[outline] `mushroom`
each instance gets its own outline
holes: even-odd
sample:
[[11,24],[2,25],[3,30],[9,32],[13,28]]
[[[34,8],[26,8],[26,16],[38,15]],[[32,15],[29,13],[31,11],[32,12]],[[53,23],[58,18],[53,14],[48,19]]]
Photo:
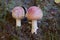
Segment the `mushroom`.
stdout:
[[28,20],[32,20],[32,28],[31,32],[33,35],[33,33],[37,34],[37,28],[38,30],[37,24],[37,20],[42,19],[43,15],[42,11],[39,7],[33,6],[29,8],[26,14],[26,16]]
[[18,6],[18,7],[13,8],[12,13],[12,17],[16,19],[16,26],[20,27],[21,25],[21,19],[23,19],[25,14],[24,11],[24,9],[23,8]]
[[60,0],[55,0],[56,3],[60,3]]

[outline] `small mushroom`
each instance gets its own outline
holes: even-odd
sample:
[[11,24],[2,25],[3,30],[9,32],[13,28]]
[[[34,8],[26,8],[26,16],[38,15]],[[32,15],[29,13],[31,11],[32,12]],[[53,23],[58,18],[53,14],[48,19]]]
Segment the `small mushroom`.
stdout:
[[25,14],[24,11],[24,9],[23,8],[18,6],[18,7],[13,8],[12,13],[13,18],[17,19],[16,20],[16,26],[20,27],[21,25],[21,19],[23,19]]
[[60,0],[55,0],[56,3],[60,3]]
[[33,6],[29,8],[26,15],[27,19],[32,20],[32,30],[31,31],[33,35],[33,33],[37,34],[37,28],[38,30],[37,24],[37,20],[42,19],[43,15],[42,11],[39,7]]

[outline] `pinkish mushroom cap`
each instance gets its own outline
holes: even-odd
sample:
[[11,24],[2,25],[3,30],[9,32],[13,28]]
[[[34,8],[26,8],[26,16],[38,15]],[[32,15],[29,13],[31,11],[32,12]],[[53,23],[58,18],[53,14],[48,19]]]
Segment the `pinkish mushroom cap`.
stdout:
[[24,16],[24,9],[21,7],[16,7],[12,10],[12,14],[13,18],[18,19],[22,19]]
[[43,15],[42,11],[39,7],[33,6],[29,8],[27,12],[26,17],[30,20],[37,20],[42,18],[43,16]]

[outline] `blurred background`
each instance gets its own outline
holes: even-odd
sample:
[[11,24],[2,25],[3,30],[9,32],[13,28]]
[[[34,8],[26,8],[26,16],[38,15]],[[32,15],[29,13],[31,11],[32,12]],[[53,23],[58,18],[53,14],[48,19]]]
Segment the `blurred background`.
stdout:
[[[0,40],[60,40],[60,3],[57,3],[53,0],[0,0]],[[42,20],[38,20],[38,25],[39,29],[37,30],[37,34],[31,34],[31,25],[30,20],[29,22],[26,18],[22,19],[22,26],[20,28],[16,27],[15,20],[12,16],[11,14],[13,14],[11,12],[14,7],[16,7],[17,6],[21,6],[25,9],[25,13],[27,9],[32,6],[38,6],[42,9],[43,13],[44,16],[43,16]]]

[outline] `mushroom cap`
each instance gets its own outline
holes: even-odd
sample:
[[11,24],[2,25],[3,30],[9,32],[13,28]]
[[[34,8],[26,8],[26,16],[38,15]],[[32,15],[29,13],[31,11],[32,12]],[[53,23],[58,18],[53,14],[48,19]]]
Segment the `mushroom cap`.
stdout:
[[56,3],[60,3],[60,0],[55,0]]
[[18,7],[13,8],[12,13],[13,18],[18,19],[22,19],[23,18],[25,13],[24,14],[24,9],[23,8],[18,6]]
[[27,19],[32,20],[38,20],[42,18],[43,16],[42,10],[38,7],[34,6],[33,6],[29,8],[26,15]]

